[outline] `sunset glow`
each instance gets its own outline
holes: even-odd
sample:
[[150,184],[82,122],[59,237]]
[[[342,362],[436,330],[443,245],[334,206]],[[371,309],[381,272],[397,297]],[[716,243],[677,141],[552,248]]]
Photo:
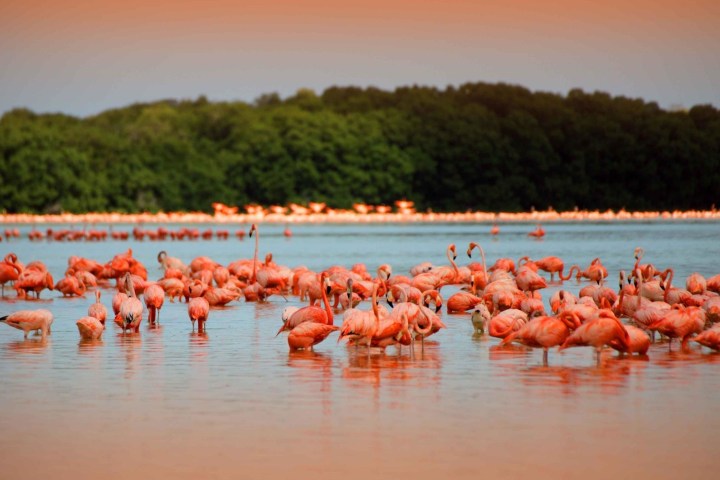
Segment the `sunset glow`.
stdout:
[[576,87],[657,101],[663,107],[704,103],[720,104],[720,62],[713,46],[720,44],[720,5],[711,1],[640,1],[629,4],[616,0],[601,3],[586,1],[435,1],[291,2],[164,0],[156,2],[67,0],[9,0],[0,5],[0,83],[0,112],[18,107],[85,115],[139,101],[207,95],[211,100],[252,100],[261,94],[276,91],[285,97],[303,86],[319,91],[332,85],[375,86],[386,89],[413,84],[444,86],[479,81],[512,83],[563,94]]

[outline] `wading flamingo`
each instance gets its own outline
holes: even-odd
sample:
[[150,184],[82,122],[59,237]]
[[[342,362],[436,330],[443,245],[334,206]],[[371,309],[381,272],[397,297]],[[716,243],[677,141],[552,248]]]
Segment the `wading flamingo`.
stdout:
[[543,364],[547,366],[548,360],[548,349],[552,347],[561,345],[570,335],[571,330],[580,326],[580,320],[572,313],[566,312],[562,312],[556,316],[543,316],[534,318],[518,330],[505,337],[500,345],[506,345],[514,341],[516,341],[530,347],[543,349]]
[[188,314],[192,324],[193,332],[195,329],[195,321],[198,321],[198,332],[203,332],[205,329],[205,323],[207,320],[209,314],[210,306],[207,300],[202,297],[194,297],[188,303]]
[[122,322],[123,334],[128,330],[132,330],[137,333],[143,318],[143,308],[142,304],[136,295],[131,273],[126,273],[124,278],[125,290],[128,298],[122,301],[119,312],[119,316]]
[[24,269],[17,262],[17,257],[14,253],[10,253],[5,256],[4,260],[0,264],[0,284],[2,287],[2,297],[4,297],[4,287],[7,282],[15,282]]
[[104,330],[104,325],[96,318],[92,316],[84,316],[77,321],[76,324],[80,335],[82,339],[91,340],[95,340],[100,339]]
[[151,284],[145,288],[143,296],[144,297],[144,301],[149,313],[148,320],[150,324],[154,324],[159,318],[160,311],[164,303],[165,293],[164,289],[159,284]]
[[329,289],[328,276],[327,272],[322,272],[319,281],[321,290],[322,300],[324,308],[313,305],[309,305],[301,308],[294,312],[283,324],[277,332],[276,336],[286,330],[291,330],[302,323],[311,322],[329,325],[333,325],[333,313],[327,295]]
[[0,317],[0,322],[4,323],[12,327],[23,331],[26,340],[29,332],[35,330],[40,330],[43,341],[51,331],[51,325],[53,321],[53,314],[48,310],[42,308],[37,310],[21,310],[5,316]]
[[591,346],[595,348],[597,365],[600,365],[600,358],[602,347],[609,344],[613,341],[626,350],[630,349],[630,339],[627,331],[622,324],[610,309],[601,309],[597,316],[584,323],[571,333],[559,348],[560,351],[573,346]]
[[100,302],[101,293],[98,289],[95,292],[96,301],[89,306],[88,311],[88,316],[94,317],[104,325],[107,317],[107,310],[105,306]]

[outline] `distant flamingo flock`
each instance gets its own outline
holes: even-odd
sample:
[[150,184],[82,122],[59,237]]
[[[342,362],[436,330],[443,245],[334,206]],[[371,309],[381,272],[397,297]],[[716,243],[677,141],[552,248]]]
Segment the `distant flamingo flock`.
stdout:
[[[686,351],[690,341],[720,351],[720,274],[707,279],[696,272],[687,277],[684,287],[673,285],[674,270],[643,262],[643,248],[628,253],[628,267],[618,273],[617,289],[610,287],[609,273],[598,257],[586,264],[567,267],[560,257],[530,258],[499,258],[488,266],[482,246],[472,241],[464,251],[470,261],[464,265],[457,264],[458,247],[454,244],[446,246],[447,265],[420,262],[407,272],[394,273],[391,264],[380,265],[371,273],[362,262],[348,268],[336,265],[317,272],[300,265],[293,268],[275,263],[271,252],[259,259],[259,228],[253,223],[247,236],[255,240],[254,258],[240,259],[224,266],[203,255],[186,263],[162,250],[156,257],[164,275],[155,281],[148,280],[148,268],[133,256],[132,249],[116,254],[106,263],[71,255],[64,277],[56,282],[42,261],[34,260],[24,265],[14,253],[8,253],[0,264],[0,279],[3,300],[12,288],[19,300],[39,299],[44,290],[60,292],[63,297],[84,296],[92,289],[95,298],[86,315],[75,322],[82,339],[99,340],[107,327],[108,310],[102,302],[100,288],[116,288],[112,301],[113,322],[124,335],[138,335],[143,321],[157,326],[164,302],[185,301],[192,330],[204,331],[214,309],[237,301],[266,302],[292,295],[307,303],[303,308],[285,307],[277,335],[286,333],[290,350],[311,349],[337,331],[337,342],[344,342],[356,348],[365,350],[407,347],[413,355],[417,347],[424,352],[425,339],[446,328],[440,317],[444,306],[447,314],[469,315],[475,334],[499,338],[504,346],[514,342],[543,350],[543,363],[547,363],[550,348],[593,347],[599,365],[601,351],[607,347],[624,354],[646,355],[653,341],[666,341],[670,350],[675,338]],[[0,322],[23,331],[26,338],[33,331],[45,338],[50,334],[53,315],[49,309],[20,310],[0,318]],[[575,295],[561,286],[566,281],[587,282]],[[553,284],[561,287],[548,300],[548,312],[541,291]],[[444,300],[441,291],[450,285],[460,289]],[[529,235],[540,238],[545,233],[540,224]],[[496,236],[500,231],[495,224],[491,233]],[[164,229],[165,239],[173,233]]]

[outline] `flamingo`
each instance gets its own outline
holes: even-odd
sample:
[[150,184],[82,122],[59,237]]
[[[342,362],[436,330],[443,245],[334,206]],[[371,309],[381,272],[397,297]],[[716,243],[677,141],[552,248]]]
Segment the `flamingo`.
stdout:
[[132,275],[128,272],[124,276],[125,290],[127,292],[128,298],[122,301],[119,311],[119,317],[122,322],[121,326],[124,334],[129,329],[139,332],[139,327],[143,317],[143,309],[142,304],[136,295]]
[[107,315],[107,311],[106,307],[102,304],[100,300],[101,296],[101,292],[97,289],[95,292],[96,301],[89,306],[88,311],[88,316],[94,317],[104,325],[106,320]]
[[639,328],[631,325],[623,325],[628,334],[629,342],[627,346],[623,345],[619,340],[613,340],[608,343],[610,347],[622,353],[626,353],[630,354],[637,353],[644,356],[647,352],[651,344],[650,339],[646,332]]
[[23,270],[22,266],[18,264],[16,254],[10,253],[5,256],[4,260],[0,264],[0,285],[2,285],[2,297],[4,297],[4,287],[7,282],[15,282],[19,277]]
[[378,284],[373,287],[372,299],[371,303],[372,307],[370,311],[354,309],[350,309],[345,312],[343,316],[343,322],[338,340],[338,344],[342,340],[346,338],[355,343],[356,347],[361,343],[366,344],[368,348],[368,355],[372,338],[376,334],[379,324],[379,317],[377,301],[377,296]]
[[664,314],[662,318],[656,320],[647,327],[652,331],[657,331],[669,337],[669,350],[671,347],[673,338],[682,338],[681,349],[684,350],[687,348],[687,343],[693,333],[701,333],[705,324],[705,312],[698,307],[685,307],[681,305],[675,305]]
[[596,354],[596,362],[600,366],[600,356],[603,345],[608,345],[613,341],[626,350],[630,349],[630,339],[627,331],[622,324],[610,309],[601,309],[597,316],[582,324],[567,337],[560,347],[559,351],[575,346],[591,346],[595,348]]
[[303,307],[294,312],[283,324],[278,331],[276,336],[284,331],[293,329],[301,323],[310,322],[319,323],[329,325],[333,325],[333,313],[328,300],[327,291],[329,288],[327,272],[323,272],[320,276],[320,280],[322,300],[324,308],[312,305]]
[[548,349],[554,346],[560,345],[568,338],[571,330],[580,326],[580,322],[576,315],[570,312],[562,312],[556,316],[541,316],[533,319],[516,331],[505,337],[500,345],[506,345],[514,341],[517,341],[527,346],[535,348],[543,348],[543,364],[547,366],[548,360]]
[[447,313],[459,313],[474,309],[479,304],[483,302],[482,298],[465,291],[458,291],[449,297],[447,301]]
[[209,314],[210,306],[207,300],[202,297],[194,297],[188,303],[188,314],[193,326],[193,332],[195,329],[195,321],[198,321],[198,332],[204,331],[205,321],[206,323]]
[[165,292],[161,285],[155,284],[151,284],[145,288],[143,296],[144,297],[144,301],[149,313],[148,320],[150,324],[154,324],[156,320],[159,321],[159,314],[164,302]]
[[484,251],[478,243],[474,242],[469,242],[468,248],[466,252],[469,258],[472,258],[472,250],[476,248],[480,251],[481,257],[481,268],[482,268],[481,272],[478,272],[473,275],[473,287],[476,289],[484,289],[489,281],[488,270],[486,264],[486,259]]
[[523,311],[516,309],[507,309],[491,317],[488,323],[488,332],[490,336],[498,338],[504,338],[523,327],[528,321],[528,315]]
[[702,345],[712,349],[720,351],[720,325],[714,327],[704,331],[692,338],[692,340]]
[[14,287],[18,291],[18,296],[26,298],[29,291],[33,291],[36,293],[36,297],[38,300],[41,291],[46,288],[53,291],[54,282],[52,276],[48,271],[33,269],[28,266],[19,276],[15,282]]
[[535,230],[528,233],[528,236],[533,237],[538,239],[544,237],[545,233],[544,229],[542,228],[541,224],[537,224],[537,226]]
[[564,267],[564,263],[560,257],[554,256],[548,256],[534,261],[535,265],[541,270],[550,273],[551,277],[550,280],[552,284],[554,281],[554,277],[555,273],[558,273],[560,279],[560,283],[562,283],[562,279]]
[[81,338],[88,340],[95,340],[100,339],[104,329],[104,325],[96,318],[92,316],[84,316],[77,321],[76,324]]
[[338,326],[331,324],[325,324],[313,322],[302,322],[291,330],[288,336],[288,344],[291,350],[304,349],[313,350],[313,346],[324,340],[334,331],[339,330]]
[[474,333],[481,335],[485,334],[484,333],[485,325],[489,323],[491,319],[490,313],[486,306],[482,303],[479,303],[471,315],[471,321],[473,325],[474,329]]
[[50,327],[53,321],[53,315],[49,310],[43,309],[35,310],[20,310],[0,318],[0,322],[24,332],[24,338],[27,339],[29,331],[41,330],[42,340],[45,340],[47,335],[52,331]]
[[54,287],[55,290],[60,291],[63,295],[63,297],[67,296],[71,296],[75,295],[84,297],[86,290],[86,285],[76,277],[73,275],[66,275],[63,279],[59,280]]
[[182,262],[179,258],[173,257],[168,256],[165,250],[158,252],[157,259],[160,264],[160,266],[166,273],[168,269],[173,269],[178,270],[184,274],[187,275],[190,271],[189,267]]
[[700,274],[694,271],[686,280],[686,289],[692,294],[700,294],[704,293],[707,289],[707,282],[705,278]]

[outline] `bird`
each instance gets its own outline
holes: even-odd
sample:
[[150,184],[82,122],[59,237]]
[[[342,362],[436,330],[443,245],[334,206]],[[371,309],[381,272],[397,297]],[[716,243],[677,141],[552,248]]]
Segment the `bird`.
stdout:
[[159,284],[151,284],[146,287],[143,294],[145,304],[149,312],[148,319],[149,323],[152,324],[159,320],[160,309],[162,308],[165,296],[165,291]]
[[484,334],[485,326],[491,320],[491,316],[489,311],[483,303],[479,303],[472,312],[471,316],[471,320],[476,334],[482,335]]
[[4,297],[4,287],[7,282],[15,282],[19,277],[23,270],[22,266],[18,264],[16,254],[10,253],[5,256],[4,260],[0,264],[0,284],[2,287],[2,297]]
[[599,366],[602,347],[609,344],[614,341],[621,347],[627,350],[630,348],[630,339],[627,331],[619,320],[610,309],[601,309],[595,317],[582,324],[567,337],[560,347],[559,351],[575,346],[591,346],[595,348],[596,354],[596,361]]
[[313,350],[313,346],[324,340],[334,331],[339,330],[338,325],[318,323],[309,321],[301,323],[295,327],[290,331],[287,339],[290,350],[296,350],[300,349]]
[[46,309],[38,309],[36,310],[22,310],[0,317],[0,322],[17,329],[23,330],[25,339],[27,339],[29,331],[37,330],[41,331],[42,340],[46,339],[47,334],[51,333],[51,325],[53,322],[53,313]]
[[700,307],[687,307],[678,304],[669,309],[662,317],[649,324],[648,329],[652,331],[657,331],[670,338],[669,349],[671,349],[673,338],[681,338],[681,349],[686,350],[688,341],[693,333],[698,333],[702,332],[705,324],[705,313]]
[[89,306],[88,311],[88,316],[94,317],[104,325],[106,320],[107,315],[107,311],[106,307],[102,304],[100,300],[101,296],[101,292],[97,289],[95,292],[96,301]]
[[528,322],[528,315],[524,312],[518,309],[514,309],[506,309],[491,317],[487,324],[488,328],[488,334],[493,337],[500,338],[504,338],[518,330]]
[[276,336],[286,330],[291,330],[300,324],[306,322],[311,322],[329,325],[333,325],[333,313],[329,303],[327,295],[330,288],[327,281],[328,277],[327,272],[322,272],[319,279],[322,297],[323,307],[313,305],[309,305],[301,308],[294,312],[283,324],[277,332]]
[[567,339],[570,334],[571,330],[580,326],[580,322],[576,315],[571,312],[562,312],[556,316],[542,316],[532,319],[518,330],[505,337],[500,345],[506,345],[514,341],[517,341],[529,347],[543,349],[543,364],[548,365],[548,349],[554,346],[559,346]]
[[89,316],[84,316],[76,322],[77,327],[82,339],[93,340],[100,339],[104,330],[104,326],[97,317]]
[[717,325],[709,329],[705,330],[691,339],[692,340],[702,345],[712,349],[720,351],[720,325]]
[[195,321],[198,321],[198,332],[204,331],[205,323],[207,320],[209,313],[210,306],[207,300],[203,297],[194,297],[188,303],[188,314],[193,326],[193,332],[195,329]]
[[545,234],[545,232],[541,225],[542,224],[537,224],[537,226],[535,230],[528,233],[528,237],[529,236],[536,238],[542,238]]
[[124,279],[126,293],[127,292],[128,298],[122,301],[119,311],[119,316],[122,324],[121,326],[124,334],[128,330],[132,330],[135,332],[139,332],[139,327],[143,317],[143,308],[142,304],[136,295],[131,273],[126,273]]

